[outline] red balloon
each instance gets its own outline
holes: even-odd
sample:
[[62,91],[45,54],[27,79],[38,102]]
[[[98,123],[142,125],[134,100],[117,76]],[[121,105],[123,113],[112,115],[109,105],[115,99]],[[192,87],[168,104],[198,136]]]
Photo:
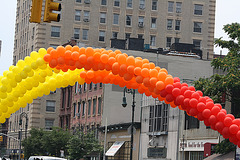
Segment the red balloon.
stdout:
[[180,95],[181,94],[181,90],[178,88],[174,88],[172,91],[173,96],[176,97]]
[[168,94],[166,95],[166,99],[168,102],[172,102],[174,100],[174,96],[172,94]]
[[188,86],[188,84],[187,83],[183,83],[181,84],[183,88],[183,86],[189,87]]
[[198,112],[196,108],[191,108],[189,112],[189,113],[191,116],[195,116],[199,113]]
[[173,79],[175,84],[175,82],[180,82],[180,79],[178,77],[174,77]]
[[52,58],[50,54],[45,54],[43,58],[45,60],[43,61],[49,62],[53,59]]
[[167,93],[171,94],[173,89],[174,89],[173,85],[169,84],[165,87],[165,89],[167,92]]
[[206,120],[205,118],[204,122],[205,126],[210,126],[210,124],[207,118]]
[[216,124],[217,120],[216,116],[212,115],[211,115],[208,120],[210,121],[208,122],[212,125]]
[[192,98],[194,98],[198,100],[199,100],[200,96],[197,92],[195,92],[192,94]]
[[200,112],[202,112],[206,107],[204,103],[203,102],[199,102],[197,105],[197,110]]
[[185,98],[183,102],[183,106],[187,108],[190,107],[189,101],[191,100],[189,98]]
[[236,135],[236,136],[240,141],[240,131],[238,131]]
[[226,113],[220,111],[217,115],[217,117],[218,121],[222,121],[223,122],[225,118],[226,114]]
[[210,109],[210,110],[214,107],[214,103],[212,102],[207,102],[206,104],[206,108]]
[[184,93],[184,97],[187,98],[191,98],[192,93],[191,90],[186,90]]
[[227,113],[227,111],[225,109],[221,109],[220,111],[225,113],[226,115]]
[[208,109],[204,109],[202,113],[203,117],[207,119],[208,118],[210,117],[211,113],[212,112]]
[[231,134],[235,134],[239,131],[239,127],[235,124],[232,124],[229,128],[229,130]]
[[196,108],[198,103],[198,100],[194,98],[190,99],[189,103],[191,107]]
[[199,100],[199,102],[204,102],[202,103],[206,104],[206,99],[204,97],[200,97]]
[[215,124],[215,128],[220,132],[222,132],[222,131],[224,127],[224,126],[223,122],[218,122]]
[[160,96],[165,98],[167,94],[166,90],[164,89],[165,90],[161,90],[160,95]]
[[224,127],[222,131],[222,134],[225,139],[229,138],[230,136],[229,127]]
[[56,59],[51,59],[50,64],[49,62],[49,66],[52,68],[55,68],[58,64]]
[[195,91],[195,88],[193,86],[189,86],[188,89],[192,91]]
[[197,116],[197,117],[199,121],[203,121],[204,120],[204,116],[203,118],[202,113],[198,113]]
[[176,97],[176,100],[178,104],[182,105],[184,100],[184,96],[182,95],[180,95]]
[[233,121],[235,118],[232,114],[227,114],[226,117],[230,117]]
[[174,88],[178,88],[181,89],[181,83],[179,82],[174,82],[173,84]]
[[215,127],[216,126],[214,124],[210,126],[212,128],[210,129],[217,130]]
[[232,136],[232,134],[229,139],[229,141],[236,145],[237,145],[238,140],[236,136]]
[[202,91],[197,91],[197,92],[200,96],[201,98],[203,95]]
[[181,90],[181,94],[184,95],[184,92],[189,89],[188,88],[187,86],[182,86]]
[[213,115],[218,116],[216,115],[220,112],[220,108],[218,106],[214,106],[211,110],[211,111]]
[[238,119],[234,119],[232,122],[232,123],[237,125],[240,126],[240,119],[236,118]]
[[223,122],[225,126],[230,127],[228,126],[232,125],[232,119],[229,117],[225,117]]

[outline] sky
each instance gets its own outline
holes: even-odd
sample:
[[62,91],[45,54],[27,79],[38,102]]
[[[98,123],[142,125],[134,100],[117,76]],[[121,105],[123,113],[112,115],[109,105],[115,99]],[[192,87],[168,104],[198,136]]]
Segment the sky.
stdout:
[[[2,42],[0,61],[0,75],[2,75],[4,71],[9,69],[9,68],[12,64],[12,57],[14,41],[15,24],[17,0],[1,0],[0,3],[0,39]],[[240,5],[240,1],[238,0],[217,0],[216,4],[215,31],[215,38],[223,37],[223,39],[227,40],[228,36],[226,35],[222,29],[223,25],[232,23],[236,22],[240,23],[240,11],[239,7]],[[222,54],[227,54],[227,50],[223,50],[220,48],[215,48],[214,53],[219,54],[221,49],[222,50]]]

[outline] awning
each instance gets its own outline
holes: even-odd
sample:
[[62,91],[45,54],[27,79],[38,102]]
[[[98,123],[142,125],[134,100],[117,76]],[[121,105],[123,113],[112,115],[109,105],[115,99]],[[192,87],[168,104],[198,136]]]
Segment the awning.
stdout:
[[121,148],[125,141],[116,141],[109,149],[106,153],[105,155],[108,156],[114,156],[120,148]]
[[205,160],[233,160],[234,159],[235,151],[222,155],[220,154],[214,154],[204,159]]

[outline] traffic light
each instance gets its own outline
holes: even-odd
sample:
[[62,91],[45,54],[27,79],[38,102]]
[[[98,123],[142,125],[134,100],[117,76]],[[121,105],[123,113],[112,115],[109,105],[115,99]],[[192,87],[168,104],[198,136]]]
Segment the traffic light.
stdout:
[[4,141],[3,140],[3,136],[0,136],[0,142]]
[[39,23],[41,22],[41,16],[42,8],[42,4],[43,0],[32,0],[31,14],[30,18],[30,22],[34,22]]
[[24,159],[24,155],[25,154],[21,153],[20,158],[23,159]]
[[55,11],[60,11],[61,9],[61,4],[59,3],[53,2],[53,0],[46,0],[45,5],[44,18],[44,22],[48,22],[55,21],[59,22],[60,20],[60,14],[54,13],[52,12]]

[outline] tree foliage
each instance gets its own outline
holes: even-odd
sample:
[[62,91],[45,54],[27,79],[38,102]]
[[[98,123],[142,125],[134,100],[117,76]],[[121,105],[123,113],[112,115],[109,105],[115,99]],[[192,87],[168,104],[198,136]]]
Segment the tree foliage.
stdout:
[[85,157],[87,155],[93,154],[97,155],[103,151],[103,149],[99,142],[95,137],[94,132],[88,132],[86,133],[82,132],[77,132],[77,133],[73,135],[70,139],[68,143],[68,148],[69,158],[72,159],[77,159]]
[[227,139],[225,139],[222,141],[214,147],[215,154],[216,153],[225,154],[235,150],[236,148],[236,146]]

